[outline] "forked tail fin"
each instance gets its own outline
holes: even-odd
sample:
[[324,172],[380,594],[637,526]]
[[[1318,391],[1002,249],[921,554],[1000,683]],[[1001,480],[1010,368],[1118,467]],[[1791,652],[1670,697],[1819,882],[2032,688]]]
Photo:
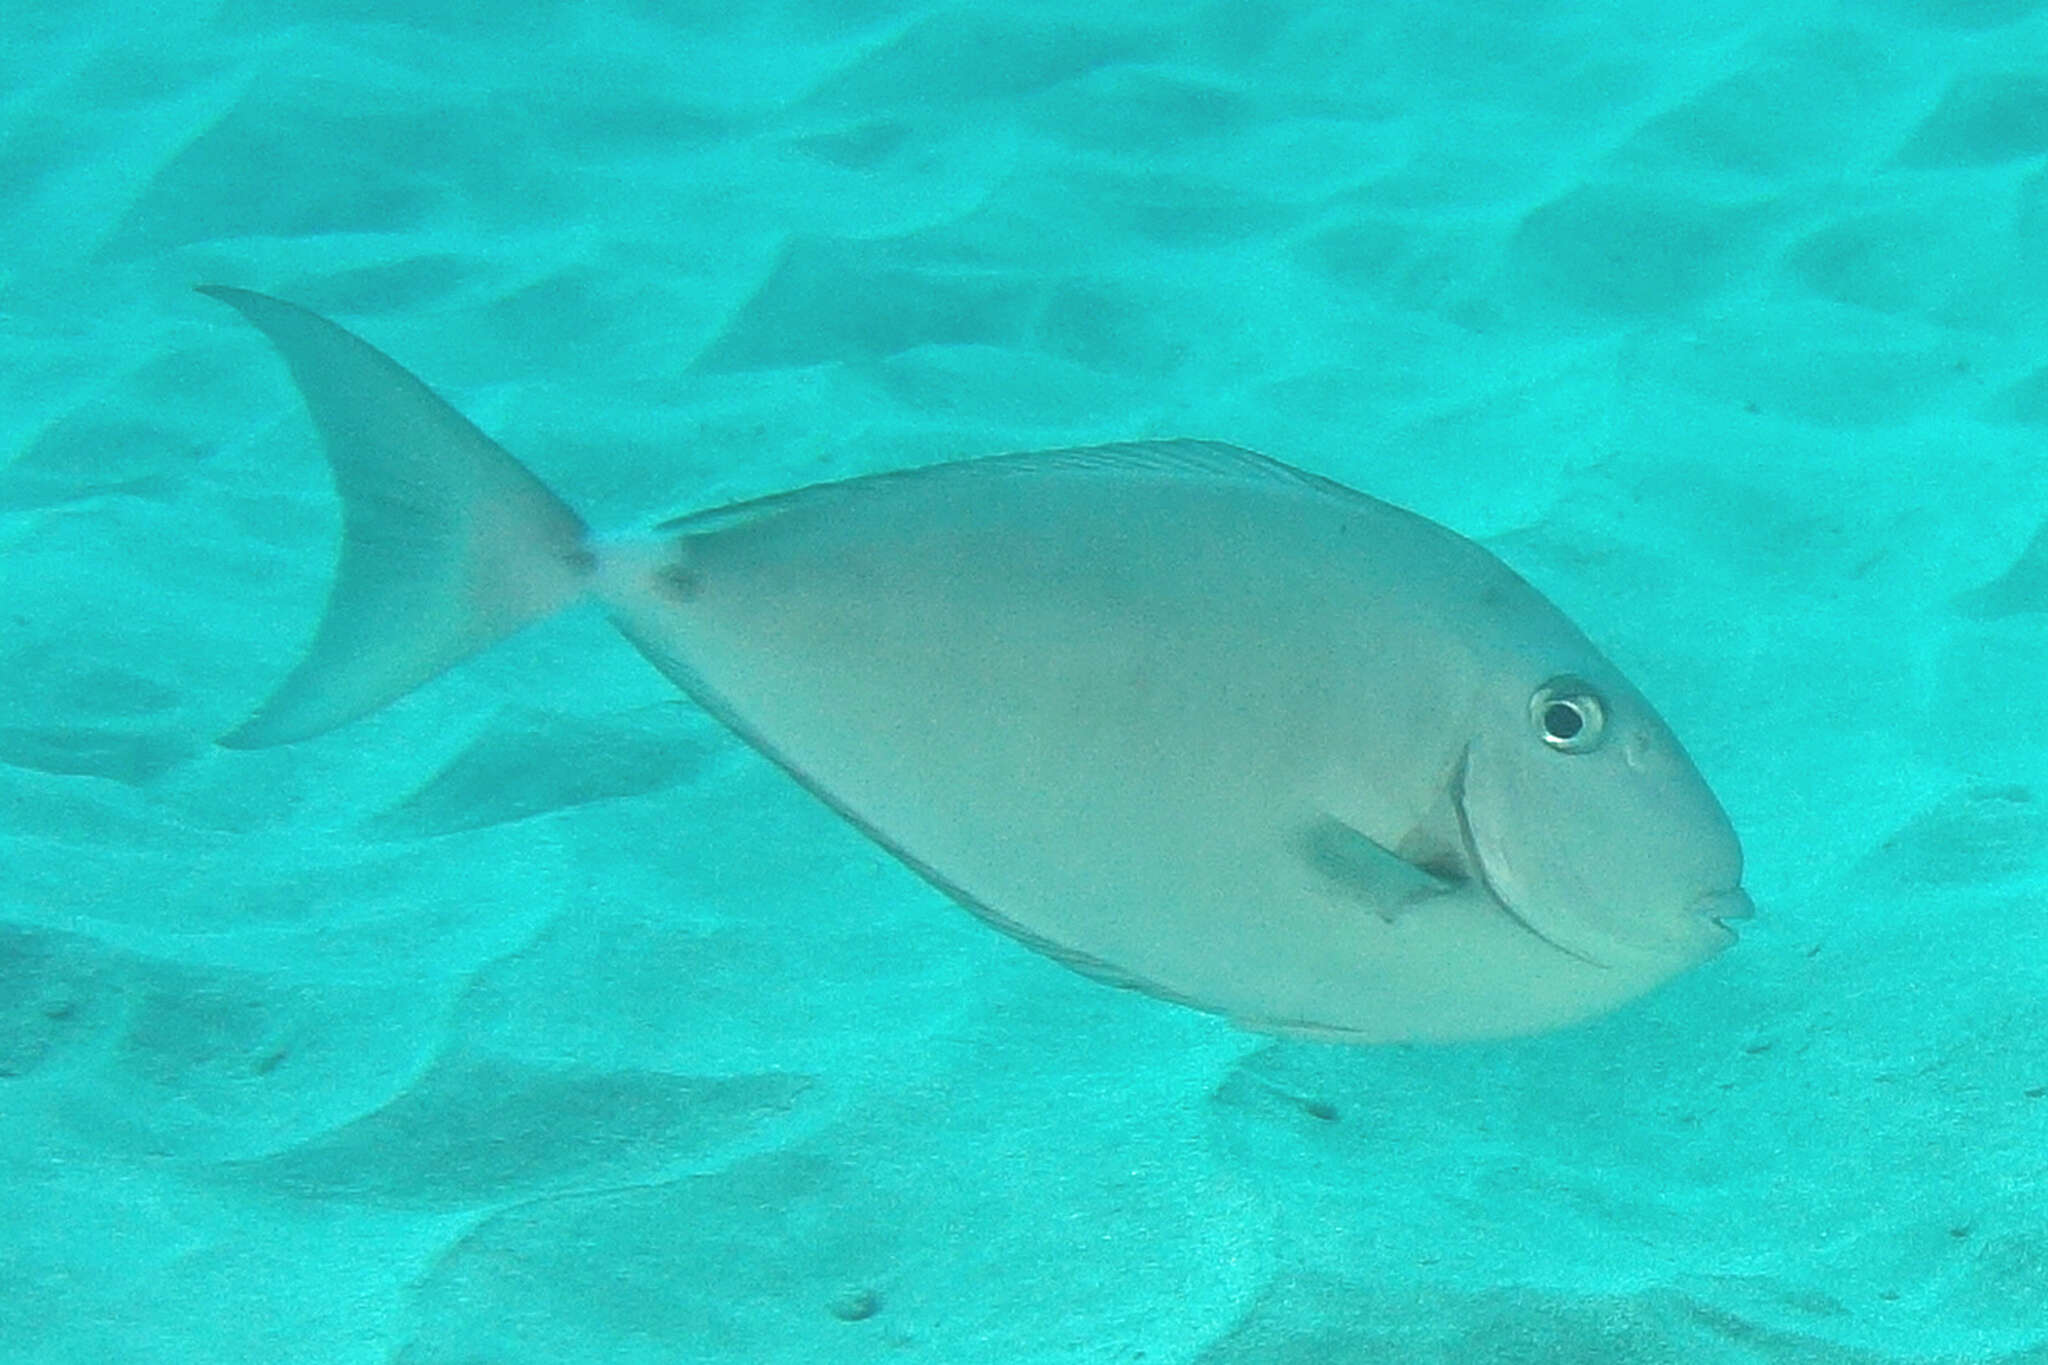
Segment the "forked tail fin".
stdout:
[[287,363],[321,436],[343,506],[343,536],[337,572],[319,629],[305,657],[251,719],[219,741],[231,747],[263,747],[308,738],[372,712],[496,641],[580,598],[593,566],[583,521],[524,467],[402,367],[359,338],[305,309],[251,291],[206,285],[199,291],[234,307],[269,338]]

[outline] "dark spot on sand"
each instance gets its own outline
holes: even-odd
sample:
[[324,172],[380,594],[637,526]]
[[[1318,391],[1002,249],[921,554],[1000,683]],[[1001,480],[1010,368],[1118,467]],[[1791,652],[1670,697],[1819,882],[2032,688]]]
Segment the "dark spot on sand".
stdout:
[[863,1321],[874,1316],[879,1310],[881,1303],[879,1292],[869,1288],[860,1288],[846,1293],[837,1298],[828,1307],[833,1316],[847,1322]]

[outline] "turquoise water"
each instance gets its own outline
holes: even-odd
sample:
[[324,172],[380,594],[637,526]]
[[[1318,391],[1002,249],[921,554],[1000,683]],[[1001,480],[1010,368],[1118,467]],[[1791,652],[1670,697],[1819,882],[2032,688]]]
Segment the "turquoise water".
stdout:
[[[2048,584],[2009,569],[2048,514],[2048,13],[2026,3],[1169,5],[102,3],[24,4],[0,50],[0,1360],[32,1362],[1497,1362],[2048,1360]],[[332,314],[411,366],[604,526],[960,455],[1175,434],[1231,440],[1376,493],[1481,539],[1581,623],[1671,720],[1742,831],[1759,915],[1735,948],[1640,1003],[1573,1031],[1508,1044],[1350,1049],[1271,1039],[1072,975],[964,916],[686,703],[590,613],[546,623],[372,718],[304,745],[247,753],[213,747],[291,666],[320,612],[339,526],[333,490],[282,366],[199,282],[260,288]]]

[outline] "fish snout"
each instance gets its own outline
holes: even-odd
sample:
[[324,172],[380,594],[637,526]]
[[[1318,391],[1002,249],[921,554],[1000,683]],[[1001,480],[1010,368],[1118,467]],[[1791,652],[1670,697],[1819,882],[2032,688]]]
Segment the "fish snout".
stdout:
[[1699,898],[1692,906],[1694,913],[1724,931],[1732,942],[1736,935],[1732,924],[1754,918],[1755,906],[1748,894],[1740,886],[1709,893]]

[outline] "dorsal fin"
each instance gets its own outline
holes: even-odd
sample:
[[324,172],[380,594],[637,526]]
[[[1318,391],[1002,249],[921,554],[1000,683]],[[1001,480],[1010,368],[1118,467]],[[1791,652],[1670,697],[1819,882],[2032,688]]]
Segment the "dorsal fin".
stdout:
[[978,470],[993,474],[1006,471],[1039,472],[1054,470],[1123,474],[1149,472],[1253,483],[1280,483],[1323,486],[1325,481],[1254,451],[1223,442],[1183,438],[1112,443],[992,456],[951,467],[970,473]]
[[1176,438],[999,454],[921,467],[857,476],[675,517],[652,528],[657,534],[703,534],[786,512],[799,503],[816,508],[819,499],[854,496],[866,490],[894,483],[935,479],[964,480],[1074,473],[1121,477],[1145,474],[1212,481],[1289,486],[1359,500],[1367,495],[1244,448],[1221,442]]

